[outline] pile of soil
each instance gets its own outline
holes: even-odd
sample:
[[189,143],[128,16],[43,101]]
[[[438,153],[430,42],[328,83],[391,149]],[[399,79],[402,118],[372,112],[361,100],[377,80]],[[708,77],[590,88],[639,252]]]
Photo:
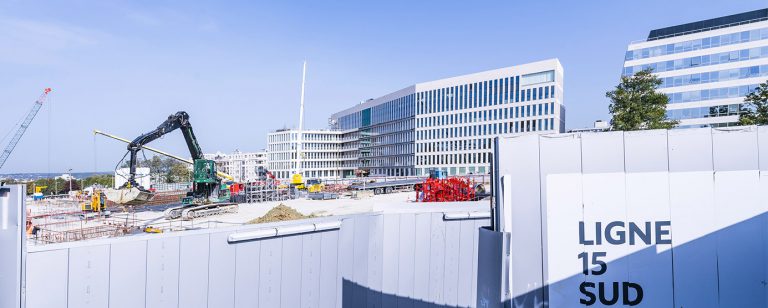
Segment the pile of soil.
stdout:
[[305,215],[299,212],[294,209],[283,204],[278,205],[269,211],[263,216],[259,218],[251,220],[247,223],[254,224],[274,222],[296,220],[317,217],[313,214],[309,215]]

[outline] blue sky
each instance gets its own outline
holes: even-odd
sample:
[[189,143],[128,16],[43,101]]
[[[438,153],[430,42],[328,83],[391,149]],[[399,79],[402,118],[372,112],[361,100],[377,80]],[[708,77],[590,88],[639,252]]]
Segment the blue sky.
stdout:
[[[44,108],[0,173],[24,172],[111,171],[125,152],[124,144],[91,135],[92,129],[100,129],[131,139],[157,126],[166,116],[179,110],[188,111],[204,152],[254,151],[266,147],[266,133],[277,128],[297,126],[302,62],[307,59],[306,127],[325,128],[329,115],[365,99],[377,97],[415,83],[557,57],[565,69],[565,98],[568,128],[589,126],[595,119],[608,119],[605,93],[618,82],[627,43],[645,38],[652,29],[767,7],[765,0],[735,1],[389,1],[299,1],[209,1],[74,1],[0,1],[0,138],[28,111],[44,87],[52,87],[51,103]],[[151,145],[179,154],[187,155],[181,135],[175,132]]]

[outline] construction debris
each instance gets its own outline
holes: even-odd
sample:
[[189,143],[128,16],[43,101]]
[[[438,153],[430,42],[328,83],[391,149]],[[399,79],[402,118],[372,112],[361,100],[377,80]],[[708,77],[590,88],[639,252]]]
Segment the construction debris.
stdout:
[[274,222],[296,220],[311,218],[317,217],[313,214],[305,215],[297,211],[296,210],[281,203],[269,211],[263,216],[259,218],[249,221],[248,224],[254,224]]

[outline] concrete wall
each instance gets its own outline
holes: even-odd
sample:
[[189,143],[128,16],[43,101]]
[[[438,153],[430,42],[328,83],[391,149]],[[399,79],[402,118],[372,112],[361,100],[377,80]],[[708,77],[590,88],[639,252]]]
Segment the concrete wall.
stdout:
[[[471,307],[475,301],[477,249],[477,229],[488,223],[488,219],[461,219],[468,212],[488,210],[487,203],[463,207],[448,207],[448,220],[438,207],[413,207],[400,213],[368,214],[234,228],[139,236],[31,247],[27,259],[27,308],[47,307],[269,307]],[[311,222],[340,221],[340,229],[232,243],[227,240],[230,235],[271,227],[293,227]]]

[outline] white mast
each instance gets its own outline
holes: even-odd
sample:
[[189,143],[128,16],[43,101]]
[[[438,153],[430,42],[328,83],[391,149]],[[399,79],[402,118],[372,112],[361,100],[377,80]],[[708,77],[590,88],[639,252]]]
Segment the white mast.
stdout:
[[304,123],[304,106],[305,88],[306,66],[306,59],[303,64],[302,83],[301,90],[300,113],[299,123],[299,127],[297,135],[297,160],[296,173],[300,173],[303,171],[302,164],[302,142]]

